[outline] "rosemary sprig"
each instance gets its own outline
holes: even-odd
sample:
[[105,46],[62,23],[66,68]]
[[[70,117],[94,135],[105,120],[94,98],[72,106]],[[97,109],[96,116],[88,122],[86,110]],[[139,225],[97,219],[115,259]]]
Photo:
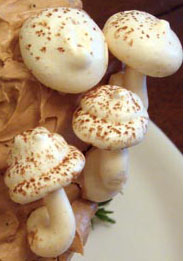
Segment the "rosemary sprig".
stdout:
[[[98,208],[95,214],[95,217],[101,220],[101,221],[113,224],[117,223],[116,222],[116,221],[110,217],[109,216],[109,215],[114,213],[114,211],[107,210],[103,207],[105,206],[113,200],[111,198],[110,200],[103,202],[98,203]],[[94,219],[92,219],[91,223],[92,225],[92,229],[94,226]]]
[[116,223],[116,221],[108,216],[110,214],[115,213],[112,211],[108,211],[103,208],[99,208],[96,213],[95,216],[101,220],[105,222],[112,223],[112,224]]

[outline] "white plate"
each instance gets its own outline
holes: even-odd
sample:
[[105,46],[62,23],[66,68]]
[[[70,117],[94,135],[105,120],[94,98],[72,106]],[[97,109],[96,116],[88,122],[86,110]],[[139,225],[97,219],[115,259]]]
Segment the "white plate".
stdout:
[[114,225],[107,226],[102,224],[97,224],[89,237],[85,250],[84,256],[75,255],[72,261],[167,261],[182,261],[182,155],[165,135],[151,122],[146,138],[143,143],[130,149],[130,175],[128,183],[123,196],[119,195],[110,203],[108,208],[115,211],[113,217],[118,222]]

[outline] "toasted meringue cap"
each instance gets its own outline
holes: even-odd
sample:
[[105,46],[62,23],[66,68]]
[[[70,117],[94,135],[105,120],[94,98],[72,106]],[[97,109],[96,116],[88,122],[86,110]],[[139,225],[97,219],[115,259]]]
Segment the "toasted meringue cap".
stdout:
[[15,137],[12,149],[10,153],[9,162],[9,167],[5,174],[5,183],[9,188],[10,197],[14,201],[21,204],[29,203],[44,197],[48,193],[70,184],[72,180],[78,177],[83,168],[85,163],[85,159],[82,153],[74,147],[67,144],[65,140],[60,135],[51,133],[43,127],[38,127],[33,130],[29,130]]
[[118,13],[110,17],[106,23],[103,30],[110,50],[117,58],[136,70],[146,75],[156,77],[164,77],[175,73],[181,65],[182,61],[182,47],[178,38],[171,28],[168,22],[164,20],[158,19],[152,15],[147,13],[135,10]]
[[108,63],[108,50],[103,33],[94,21],[90,18],[88,14],[82,10],[70,8],[63,7],[59,8],[52,8],[44,10],[39,14],[27,20],[21,29],[19,39],[21,54],[26,65],[37,79],[46,86],[59,91],[67,93],[78,93],[86,91],[97,84],[103,77],[106,71]]
[[76,135],[83,141],[101,149],[120,149],[132,146],[142,141],[147,129],[148,121],[149,117],[147,112],[144,107],[142,102],[137,95],[119,86],[104,85],[91,90],[81,99],[80,106],[75,112],[73,116],[73,129]]

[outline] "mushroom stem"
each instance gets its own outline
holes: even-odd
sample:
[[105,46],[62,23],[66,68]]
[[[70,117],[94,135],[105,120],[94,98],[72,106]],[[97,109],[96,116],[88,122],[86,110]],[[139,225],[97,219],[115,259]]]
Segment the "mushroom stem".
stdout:
[[121,71],[115,74],[112,74],[110,78],[109,83],[111,85],[115,85],[123,87],[137,94],[141,99],[143,103],[145,108],[148,109],[148,97],[147,90],[146,77],[144,74],[140,73],[132,68],[126,65],[125,72]]
[[122,190],[123,186],[126,182],[128,174],[128,149],[118,150],[114,150],[110,151],[97,149],[93,149],[87,153],[86,164],[83,173],[84,177],[83,190],[83,197],[89,200],[96,202],[102,202],[110,199],[116,195]]
[[123,73],[124,83],[124,87],[129,90],[137,94],[141,99],[143,103],[145,108],[148,109],[148,97],[147,90],[146,77],[144,74],[140,73],[132,68],[128,66],[126,66],[125,71],[124,75]]
[[53,192],[46,196],[44,200],[45,202],[45,206],[37,209],[33,212],[31,214],[27,221],[28,241],[30,245],[31,250],[37,255],[43,257],[56,257],[60,255],[66,251],[70,246],[74,238],[76,229],[75,218],[69,201],[63,188],[58,190]]
[[109,83],[111,85],[119,86],[124,87],[124,72],[122,71],[118,71],[120,72],[115,73],[110,76]]

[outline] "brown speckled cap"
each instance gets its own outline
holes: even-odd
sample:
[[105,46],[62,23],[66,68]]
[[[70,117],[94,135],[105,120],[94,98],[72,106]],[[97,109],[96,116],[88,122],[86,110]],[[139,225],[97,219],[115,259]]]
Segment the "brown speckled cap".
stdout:
[[32,130],[25,131],[21,134],[16,136],[14,140],[12,149],[9,158],[9,167],[5,174],[5,183],[9,188],[10,197],[14,201],[22,204],[29,203],[44,197],[48,193],[70,184],[79,175],[83,168],[85,163],[85,159],[82,153],[74,147],[67,144],[65,140],[60,135],[51,133],[43,127],[39,127]]
[[22,57],[26,65],[32,72],[32,73],[42,84],[55,90],[67,93],[78,93],[87,91],[98,83],[102,78],[106,71],[108,63],[108,48],[103,33],[96,23],[92,20],[86,12],[82,10],[73,8],[59,7],[61,8],[50,8],[43,11],[37,15],[32,17],[25,22],[20,31],[20,36],[19,40]]
[[103,29],[109,49],[117,58],[125,63],[130,67],[146,75],[157,77],[164,77],[173,74],[181,66],[182,60],[182,49],[181,44],[178,38],[171,28],[167,21],[159,19],[148,13],[135,10],[130,11],[126,11],[115,14],[108,19]]
[[149,117],[139,97],[130,91],[118,86],[105,85],[89,91],[81,100],[80,106],[75,112],[73,118],[73,129],[76,135],[82,140],[87,143],[89,143],[101,149],[120,149],[135,145],[141,141],[146,133]]

